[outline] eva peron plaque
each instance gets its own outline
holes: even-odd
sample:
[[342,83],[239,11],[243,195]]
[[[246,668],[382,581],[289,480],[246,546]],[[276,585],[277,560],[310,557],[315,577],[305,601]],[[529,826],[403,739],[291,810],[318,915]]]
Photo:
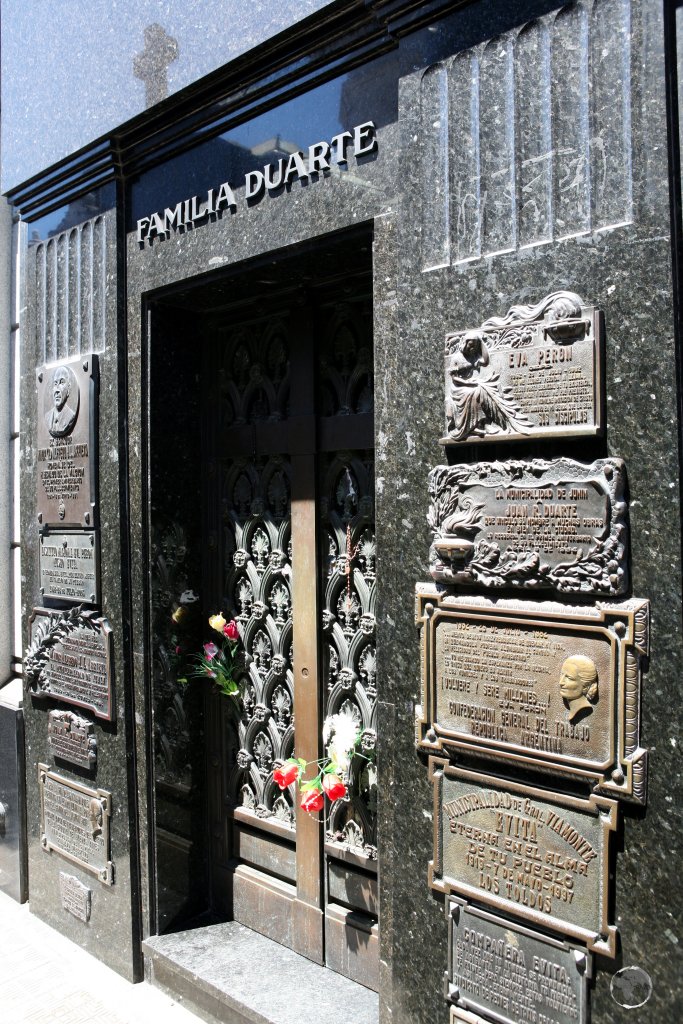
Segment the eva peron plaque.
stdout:
[[95,525],[96,501],[96,417],[97,355],[87,353],[74,359],[65,360],[56,365],[41,367],[37,372],[37,438],[36,478],[38,522],[44,525],[91,527]]
[[65,613],[42,608],[34,609],[29,622],[30,643],[24,660],[24,673],[30,693],[35,697],[51,697],[63,702],[92,710],[97,717],[107,720],[114,718],[112,663],[111,649],[112,631],[106,620],[93,611],[77,606]]
[[617,826],[618,803],[598,795],[585,798],[565,796],[450,765],[447,761],[430,757],[430,777],[434,785],[434,859],[429,866],[429,884],[433,889],[477,901],[522,919],[526,924],[540,926],[586,943],[591,950],[613,958],[616,952],[616,928],[609,921],[609,841]]
[[643,804],[646,800],[647,752],[640,745],[639,727],[642,664],[648,653],[649,602],[634,598],[620,603],[577,606],[554,603],[461,597],[427,583],[416,586],[416,619],[422,631],[421,660],[421,703],[417,715],[418,747],[428,752],[468,751],[562,775],[575,775],[605,793]]
[[98,603],[99,597],[98,549],[96,530],[81,530],[66,532],[45,532],[41,534],[39,543],[40,581],[41,596],[47,598],[78,603]]
[[41,804],[41,846],[47,851],[53,851],[97,876],[99,880],[109,885],[114,884],[113,867],[110,857],[110,840],[111,794],[101,789],[92,789],[71,781],[49,770],[48,765],[38,764],[38,776]]
[[602,392],[602,326],[599,311],[572,292],[560,291],[547,296],[535,305],[514,305],[505,316],[493,316],[475,329],[457,331],[446,336],[445,345],[446,433],[442,440],[445,445],[474,444],[531,438],[573,436],[595,436],[603,431]]
[[587,981],[592,975],[592,957],[585,949],[544,935],[470,905],[466,901],[450,896],[446,902],[446,914],[449,927],[448,969],[445,984],[445,997],[459,1007],[479,1013],[500,1024],[533,1021],[549,1024],[584,1024],[588,1019]]
[[482,586],[490,588],[550,589],[569,594],[602,594],[617,597],[628,588],[626,475],[623,462],[618,459],[600,459],[586,465],[564,457],[549,461],[539,459],[437,466],[429,474],[430,506],[427,519],[434,536],[430,550],[430,574],[439,583]]

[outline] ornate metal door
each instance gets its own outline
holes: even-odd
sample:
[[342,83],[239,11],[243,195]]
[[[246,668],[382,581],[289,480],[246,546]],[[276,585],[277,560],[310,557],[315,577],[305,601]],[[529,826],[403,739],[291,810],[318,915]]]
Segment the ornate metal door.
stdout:
[[[211,540],[205,567],[213,609],[236,617],[245,651],[243,710],[238,714],[230,700],[212,695],[208,724],[209,794],[213,902],[241,922],[374,988],[377,951],[375,726],[376,658],[374,635],[375,568],[371,320],[370,300],[346,282],[347,300],[339,302],[340,282],[328,287],[270,299],[267,310],[248,313],[229,310],[214,319],[206,352],[204,435],[209,467],[205,487],[206,530]],[[282,792],[273,781],[273,769],[293,754],[312,762],[323,755],[323,720],[338,713],[352,720],[360,736],[359,750],[348,769],[349,798],[326,806],[319,819],[300,810],[294,786]]]

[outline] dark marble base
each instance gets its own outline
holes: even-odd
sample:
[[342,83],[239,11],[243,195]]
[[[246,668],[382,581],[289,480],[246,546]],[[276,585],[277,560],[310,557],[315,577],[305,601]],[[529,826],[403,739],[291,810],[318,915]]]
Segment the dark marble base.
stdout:
[[143,942],[143,950],[155,983],[183,1000],[183,1004],[209,1022],[223,1021],[235,1024],[248,1021],[260,1024],[321,1024],[332,1020],[337,1024],[378,1024],[378,998],[375,993],[298,955],[291,950],[235,922],[229,922],[151,938]]
[[28,897],[28,883],[25,793],[23,765],[24,759],[24,732],[23,711],[21,705],[21,684],[19,680],[0,690],[0,889],[22,904]]

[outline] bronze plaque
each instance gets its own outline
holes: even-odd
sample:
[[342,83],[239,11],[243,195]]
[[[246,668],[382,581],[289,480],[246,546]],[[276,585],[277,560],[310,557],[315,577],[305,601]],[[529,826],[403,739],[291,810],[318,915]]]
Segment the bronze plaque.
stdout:
[[602,372],[603,350],[601,315],[594,307],[585,305],[579,296],[571,292],[555,292],[535,305],[512,307],[506,316],[489,318],[479,328],[447,334],[445,344],[446,435],[441,439],[445,445],[474,444],[543,437],[594,436],[603,432]]
[[113,884],[113,867],[110,857],[110,834],[111,794],[101,789],[92,789],[71,781],[49,770],[48,765],[38,764],[38,773],[41,802],[41,846],[48,852],[54,851],[97,876],[99,880],[109,885]]
[[588,1018],[587,980],[592,976],[592,956],[582,948],[545,936],[470,905],[465,901],[450,897],[445,904],[449,927],[448,971],[445,987],[446,999],[458,1006],[479,1013],[500,1024],[534,1021],[550,1024],[585,1024]]
[[78,606],[67,612],[57,612],[42,608],[34,609],[29,624],[30,642],[24,661],[24,672],[29,690],[34,697],[49,697],[93,711],[97,718],[112,720],[114,716],[111,654],[112,632],[106,620],[93,611],[87,611]]
[[53,756],[90,770],[96,768],[97,756],[97,740],[94,734],[94,723],[67,710],[51,710],[48,715],[48,744]]
[[642,664],[648,653],[649,602],[637,599],[599,607],[461,597],[447,594],[433,584],[417,585],[417,621],[422,630],[421,703],[418,718],[418,746],[428,752],[468,750],[550,772],[576,775],[604,792],[642,804],[646,802],[647,752],[639,744],[640,701]]
[[435,467],[429,474],[430,507],[427,518],[434,538],[430,550],[430,573],[438,583],[495,587],[552,589],[563,593],[621,595],[628,588],[626,476],[622,460],[605,458],[586,465],[564,457],[549,461],[539,459]]
[[96,414],[97,356],[90,353],[37,370],[37,510],[39,523],[65,526],[93,526],[96,509]]
[[60,872],[59,879],[60,895],[63,908],[77,918],[85,923],[89,922],[91,911],[91,890],[80,882],[75,876]]
[[429,867],[429,885],[437,891],[455,893],[523,918],[527,923],[554,930],[586,943],[591,950],[613,958],[616,950],[616,928],[608,921],[609,839],[617,825],[618,803],[594,794],[587,799],[564,796],[449,765],[447,761],[431,757],[430,778],[434,784],[434,858]]
[[98,545],[96,532],[92,530],[59,533],[45,532],[40,536],[40,583],[41,595],[46,598],[73,602],[94,604],[99,603]]

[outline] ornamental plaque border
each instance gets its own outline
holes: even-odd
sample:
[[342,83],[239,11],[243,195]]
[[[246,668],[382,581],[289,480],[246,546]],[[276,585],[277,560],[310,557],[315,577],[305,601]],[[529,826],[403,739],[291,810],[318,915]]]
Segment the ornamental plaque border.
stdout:
[[[116,715],[114,691],[113,631],[107,619],[96,610],[84,609],[81,604],[66,610],[61,610],[38,606],[33,608],[29,617],[28,629],[29,633],[29,645],[24,658],[24,673],[28,691],[36,700],[49,698],[74,707],[79,707],[90,711],[98,718],[104,721],[114,721]],[[103,711],[91,702],[51,691],[45,674],[46,664],[49,660],[49,648],[59,641],[59,637],[55,640],[49,636],[49,630],[54,627],[76,628],[79,624],[79,618],[100,631],[103,640],[107,689],[106,707]],[[48,619],[48,635],[36,640],[33,631],[33,623],[40,617]]]
[[[451,765],[448,761],[431,756],[429,760],[429,780],[434,786],[434,806],[433,858],[428,865],[428,885],[434,891],[486,904],[495,910],[523,921],[526,925],[542,927],[586,944],[589,950],[612,959],[616,957],[618,931],[615,925],[609,922],[611,902],[610,881],[610,838],[617,830],[619,806],[616,801],[593,794],[587,798],[573,797],[502,779],[495,776]],[[543,912],[462,880],[444,874],[442,837],[443,817],[443,778],[465,783],[477,789],[501,790],[513,798],[526,798],[594,819],[599,833],[598,889],[599,898],[594,925],[566,921],[558,916]]]
[[[114,867],[111,857],[111,834],[110,827],[112,808],[112,793],[101,789],[94,789],[75,782],[51,770],[48,765],[38,763],[38,781],[40,793],[40,840],[42,848],[49,853],[54,852],[88,872],[96,876],[98,880],[109,886],[114,885]],[[73,790],[98,803],[101,814],[105,865],[100,867],[78,857],[50,840],[46,834],[45,817],[45,784],[48,779],[65,788]]]
[[[418,750],[431,754],[450,754],[461,751],[494,760],[588,782],[596,791],[643,806],[647,800],[647,749],[640,746],[640,707],[642,664],[649,654],[649,601],[634,598],[618,603],[574,607],[552,602],[530,602],[454,596],[430,583],[416,585],[416,623],[420,627],[421,703],[416,712],[416,742]],[[515,625],[559,629],[606,638],[611,646],[610,713],[608,718],[610,759],[602,763],[594,759],[551,753],[531,747],[477,736],[451,729],[436,720],[437,695],[436,634],[439,622],[464,621],[502,626]]]
[[587,1024],[590,1017],[590,1008],[588,982],[593,976],[593,956],[584,948],[532,930],[509,919],[497,916],[456,896],[450,895],[445,899],[445,912],[448,928],[448,968],[444,975],[444,997],[451,1006],[476,1015],[476,1019],[492,1020],[499,1024],[514,1024],[513,1018],[488,1006],[481,1005],[473,994],[462,992],[453,981],[455,970],[455,930],[463,925],[464,920],[478,922],[484,927],[488,924],[507,933],[513,932],[516,936],[542,947],[549,957],[554,953],[563,956],[565,960],[573,961],[572,968],[576,975],[578,994],[578,1015],[575,1019],[576,1024]]

